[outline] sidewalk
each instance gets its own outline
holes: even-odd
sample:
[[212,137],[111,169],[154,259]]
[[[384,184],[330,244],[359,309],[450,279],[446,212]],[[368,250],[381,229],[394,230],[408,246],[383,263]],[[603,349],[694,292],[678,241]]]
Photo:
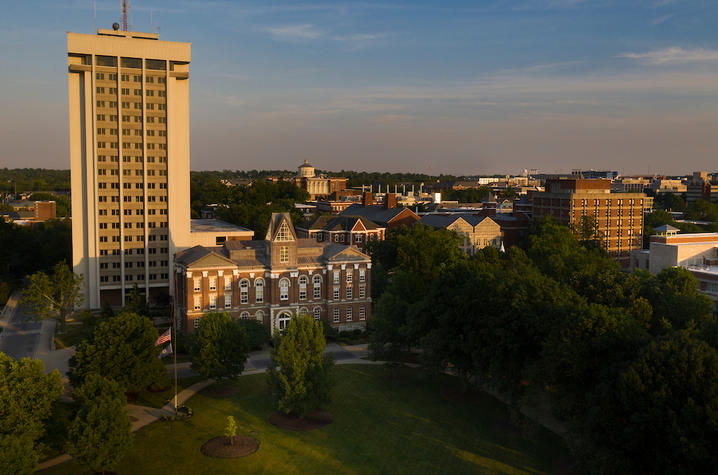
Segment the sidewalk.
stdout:
[[[127,405],[128,413],[133,420],[132,427],[133,432],[158,420],[163,416],[170,416],[175,414],[174,407],[174,400],[172,400],[162,408],[154,408],[130,404]],[[215,379],[209,379],[199,382],[181,391],[177,396],[177,405],[181,406],[198,392],[214,383]],[[71,460],[70,455],[65,454],[45,461],[38,465],[36,472]],[[365,360],[356,357],[335,362],[339,364],[382,364],[386,362]],[[249,368],[249,365],[245,365],[245,370],[241,376],[257,374],[266,372],[266,366],[262,368]],[[261,361],[269,358],[269,351],[258,351],[252,353],[248,359],[248,364],[251,357]],[[355,345],[355,347],[341,347],[343,350],[350,351],[354,354],[362,354],[366,349],[366,345]],[[192,363],[187,362],[176,365],[185,368],[189,367]],[[327,348],[327,352],[331,352],[337,348]],[[172,365],[167,365],[170,369]],[[346,348],[355,348],[347,350]]]

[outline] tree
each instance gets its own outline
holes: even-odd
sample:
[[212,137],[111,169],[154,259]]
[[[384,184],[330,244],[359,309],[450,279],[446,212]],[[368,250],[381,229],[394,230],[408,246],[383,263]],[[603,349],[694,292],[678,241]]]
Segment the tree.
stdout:
[[99,374],[112,381],[117,382],[124,391],[131,394],[136,394],[154,384],[162,387],[167,384],[168,373],[158,356],[161,348],[155,344],[159,334],[150,320],[146,317],[131,313],[124,312],[109,320],[104,321],[97,326],[90,339],[79,344],[76,353],[70,360],[70,382],[76,387],[82,384],[90,374]]
[[51,414],[53,404],[64,391],[59,372],[55,370],[46,375],[41,361],[24,358],[18,361],[0,352],[0,415],[0,473],[31,473],[37,464],[39,455],[36,442],[44,432],[44,422]]
[[97,374],[90,374],[80,388],[73,393],[73,397],[81,406],[69,428],[67,451],[77,462],[95,472],[103,473],[114,468],[129,448],[132,440],[131,423],[127,410],[125,397],[120,385]]
[[192,359],[192,369],[203,376],[216,379],[229,378],[235,378],[241,374],[248,356],[249,348],[249,340],[244,327],[225,312],[212,312],[201,318],[198,328],[191,337],[190,351]]
[[608,471],[626,473],[709,473],[714,471],[718,446],[718,352],[706,343],[694,337],[694,330],[688,329],[661,336],[642,348],[638,355],[612,383],[597,385],[596,395],[590,399],[587,433],[609,461]]
[[325,340],[321,324],[307,315],[299,315],[290,321],[284,336],[277,337],[267,373],[268,384],[278,403],[278,409],[288,415],[303,416],[313,410],[320,408],[328,402],[332,385],[330,374],[333,363],[332,356],[324,354]]
[[81,291],[83,276],[74,274],[65,261],[54,265],[52,278],[43,272],[38,272],[30,276],[30,284],[23,293],[23,303],[31,307],[39,319],[56,319],[60,325],[60,329],[64,331],[67,316],[71,315],[76,307],[80,305],[84,299]]
[[234,445],[236,434],[237,436],[237,424],[234,416],[229,415],[231,416],[227,416],[226,424],[224,433],[230,445]]

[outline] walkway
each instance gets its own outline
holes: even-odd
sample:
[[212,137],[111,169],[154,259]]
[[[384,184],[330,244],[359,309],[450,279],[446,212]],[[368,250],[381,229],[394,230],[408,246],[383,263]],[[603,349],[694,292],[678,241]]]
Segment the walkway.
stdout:
[[[132,428],[133,432],[158,420],[163,416],[171,416],[175,414],[174,407],[173,400],[160,409],[131,404],[127,405],[129,415],[132,421]],[[360,359],[368,354],[367,344],[343,347],[337,344],[327,344],[326,352],[333,355],[337,364],[383,364],[384,362]],[[266,372],[269,361],[269,351],[264,351],[250,353],[243,375],[252,375]],[[181,391],[177,397],[177,405],[181,406],[198,392],[214,383],[215,379],[208,379],[197,383]],[[47,460],[38,465],[36,472],[71,460],[71,456],[64,454],[63,455]],[[190,363],[179,363],[178,367],[189,371],[190,375],[195,374],[191,372]]]

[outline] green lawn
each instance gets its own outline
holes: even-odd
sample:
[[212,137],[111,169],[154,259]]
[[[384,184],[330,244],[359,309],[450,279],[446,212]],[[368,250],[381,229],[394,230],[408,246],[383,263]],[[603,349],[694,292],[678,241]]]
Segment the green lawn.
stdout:
[[[163,407],[174,395],[174,380],[170,371],[170,386],[167,390],[159,392],[144,391],[138,395],[138,398],[133,404],[159,408]],[[207,379],[201,376],[190,376],[192,377],[178,378],[178,392],[192,385],[205,379]]]
[[[509,413],[505,405],[484,393],[472,398],[457,396],[460,381],[449,376],[426,377],[417,369],[362,365],[344,365],[334,368],[337,384],[330,409],[336,421],[325,428],[305,433],[287,432],[267,423],[267,417],[274,408],[262,374],[242,377],[237,381],[221,383],[237,386],[237,393],[217,398],[212,394],[219,386],[208,388],[187,402],[194,411],[194,418],[181,422],[157,422],[140,430],[135,437],[133,448],[116,470],[120,474],[277,473],[427,473],[564,473],[570,471],[571,463],[566,446],[556,435],[539,428],[529,431],[531,435],[522,435],[522,430],[511,425]],[[254,433],[262,445],[254,455],[240,459],[213,459],[200,454],[200,446],[209,439],[222,434],[226,415],[234,415],[245,431]],[[49,473],[81,473],[80,469],[72,462],[50,469]]]
[[90,336],[88,333],[87,327],[81,323],[69,323],[65,325],[65,331],[60,333],[59,325],[56,326],[55,337],[54,337],[56,349],[60,349],[67,348],[71,346],[75,346]]

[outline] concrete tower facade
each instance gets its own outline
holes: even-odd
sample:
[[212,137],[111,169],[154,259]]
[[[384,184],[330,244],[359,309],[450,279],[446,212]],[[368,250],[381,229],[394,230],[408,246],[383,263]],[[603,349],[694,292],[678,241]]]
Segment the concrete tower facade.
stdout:
[[189,67],[192,46],[188,43],[160,41],[157,34],[99,29],[97,35],[67,33],[72,204],[73,266],[76,273],[84,275],[85,307],[99,308],[106,303],[115,306],[123,305],[135,284],[150,302],[161,303],[166,299],[173,284],[173,255],[190,244],[189,162]]

